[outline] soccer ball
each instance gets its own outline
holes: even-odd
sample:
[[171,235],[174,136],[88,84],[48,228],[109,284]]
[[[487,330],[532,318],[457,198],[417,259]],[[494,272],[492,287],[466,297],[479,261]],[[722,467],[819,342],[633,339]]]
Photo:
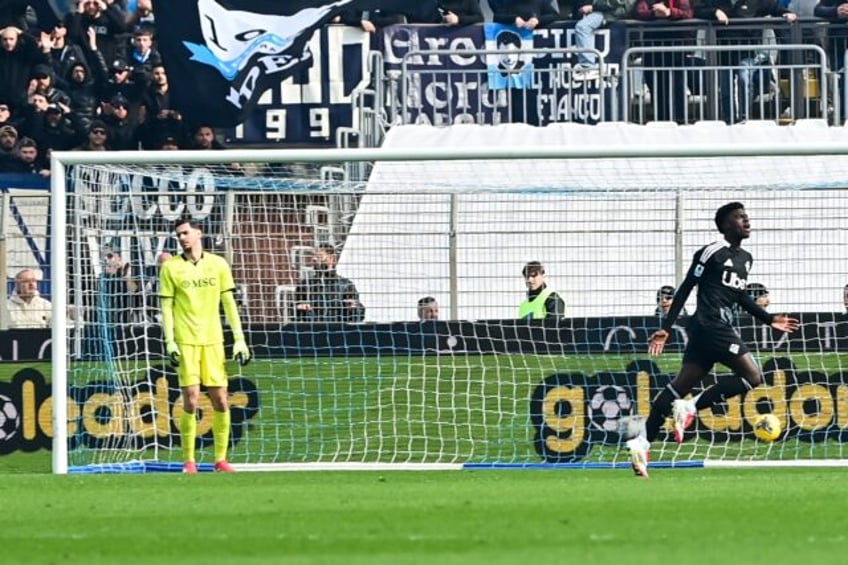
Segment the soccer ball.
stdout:
[[774,414],[763,414],[758,417],[754,425],[754,434],[759,440],[768,442],[775,441],[780,435],[782,431],[779,419]]
[[20,427],[20,415],[17,408],[10,398],[0,394],[0,441],[6,441],[14,437]]
[[633,403],[625,388],[614,385],[603,385],[598,388],[592,396],[590,402],[590,419],[592,426],[605,432],[617,432],[619,428],[619,419],[630,414]]

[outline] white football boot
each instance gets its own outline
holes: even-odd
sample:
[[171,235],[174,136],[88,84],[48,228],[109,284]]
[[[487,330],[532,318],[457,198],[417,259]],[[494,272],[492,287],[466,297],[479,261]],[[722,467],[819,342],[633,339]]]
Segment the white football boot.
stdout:
[[629,449],[632,467],[635,474],[644,478],[648,478],[648,471],[650,444],[644,437],[639,436],[629,440],[626,443],[628,449]]
[[675,441],[679,444],[683,442],[685,430],[693,423],[696,414],[696,410],[694,402],[690,400],[677,399],[673,401],[672,409],[673,423],[673,433]]

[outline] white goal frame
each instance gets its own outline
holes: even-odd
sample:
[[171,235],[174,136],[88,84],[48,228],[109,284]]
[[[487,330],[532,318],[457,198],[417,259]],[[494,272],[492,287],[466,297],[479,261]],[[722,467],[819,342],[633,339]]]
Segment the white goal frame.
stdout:
[[[68,167],[76,165],[124,165],[219,164],[223,161],[243,163],[286,163],[303,162],[326,163],[349,163],[407,161],[458,161],[484,159],[537,160],[578,159],[629,159],[676,158],[848,156],[848,135],[844,142],[825,142],[796,145],[785,143],[757,144],[706,144],[687,146],[660,144],[626,147],[620,146],[490,147],[395,149],[342,149],[252,150],[238,149],[225,151],[91,152],[54,152],[51,157],[52,293],[53,312],[52,349],[53,438],[52,469],[55,474],[68,474],[67,395],[68,346],[67,341],[68,324],[65,316],[58,314],[67,311],[67,242],[66,175]],[[848,460],[799,460],[798,461],[714,462],[714,466],[736,466],[748,464],[759,466],[847,466]],[[330,465],[336,468],[404,468],[404,464],[376,465],[352,465],[342,463]],[[326,468],[322,465],[297,465],[276,464],[259,466],[273,469],[296,468]],[[438,469],[452,467],[444,464],[422,465],[414,464],[407,467]]]

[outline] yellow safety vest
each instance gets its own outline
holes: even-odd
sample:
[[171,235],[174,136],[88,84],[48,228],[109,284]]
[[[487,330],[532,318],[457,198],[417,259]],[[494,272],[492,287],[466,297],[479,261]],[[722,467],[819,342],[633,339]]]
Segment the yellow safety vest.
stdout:
[[526,300],[519,306],[519,319],[542,319],[546,318],[547,312],[545,304],[547,299],[555,292],[549,288],[545,288],[532,300]]

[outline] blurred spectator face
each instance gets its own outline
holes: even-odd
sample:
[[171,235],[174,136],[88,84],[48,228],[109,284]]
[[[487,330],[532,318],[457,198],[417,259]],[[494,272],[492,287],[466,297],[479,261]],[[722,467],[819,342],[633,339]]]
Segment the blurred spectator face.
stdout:
[[21,160],[28,164],[34,163],[37,157],[38,152],[36,147],[29,146],[25,146],[20,148],[19,155]]
[[36,93],[31,96],[30,102],[36,111],[40,112],[44,112],[49,104],[47,98],[41,93]]
[[167,138],[162,142],[161,149],[164,150],[179,150],[179,146],[175,139],[171,138]]
[[151,49],[152,43],[152,37],[147,34],[140,34],[135,36],[133,40],[136,50],[142,55],[147,53]]
[[128,110],[125,104],[120,104],[118,105],[111,105],[112,111],[112,115],[116,118],[121,121],[127,119],[128,115]]
[[65,38],[67,35],[67,29],[63,23],[60,22],[59,21],[51,32],[51,36],[54,41],[61,38]]
[[84,66],[80,65],[75,65],[71,72],[71,80],[78,84],[84,83],[87,77],[87,72]]
[[107,133],[105,129],[101,127],[93,127],[89,133],[89,140],[92,146],[96,146],[97,147],[105,145],[106,141]]
[[100,12],[100,8],[99,4],[97,0],[81,0],[83,6],[84,14],[91,16],[96,16]]
[[127,81],[129,77],[129,70],[125,69],[116,69],[112,68],[112,75],[114,82],[119,84]]
[[32,301],[30,300],[37,295],[37,279],[34,271],[26,269],[16,275],[15,293],[26,302]]
[[329,253],[325,250],[320,248],[315,251],[313,258],[313,263],[316,269],[320,271],[329,271],[334,269],[336,263],[336,259],[335,255]]
[[61,121],[63,114],[61,110],[57,111],[48,109],[45,113],[46,120],[49,124],[54,125]]
[[0,103],[0,123],[4,123],[8,121],[11,117],[11,113],[9,105],[4,103]]
[[0,43],[2,43],[2,47],[5,51],[9,52],[13,51],[16,47],[18,43],[18,35],[17,31],[7,28],[0,33]]
[[199,149],[211,149],[214,138],[214,133],[210,127],[200,127],[197,131],[194,136],[195,143]]
[[770,299],[768,294],[764,294],[759,296],[755,299],[755,303],[764,309],[767,309],[770,304]]
[[526,284],[529,291],[534,291],[539,290],[544,283],[545,274],[541,270],[537,269],[528,269],[525,279]]
[[151,75],[151,79],[154,85],[159,86],[166,86],[168,83],[168,81],[165,69],[163,66],[156,66],[152,71]]
[[0,147],[7,151],[11,150],[17,142],[17,136],[10,132],[2,132],[0,135]]
[[439,320],[439,307],[437,301],[433,301],[421,305],[418,310],[418,315],[420,320]]
[[52,79],[50,75],[43,73],[39,73],[33,76],[36,82],[36,92],[47,92],[51,89]]
[[845,308],[846,313],[848,313],[848,285],[845,286],[843,293],[843,304]]

